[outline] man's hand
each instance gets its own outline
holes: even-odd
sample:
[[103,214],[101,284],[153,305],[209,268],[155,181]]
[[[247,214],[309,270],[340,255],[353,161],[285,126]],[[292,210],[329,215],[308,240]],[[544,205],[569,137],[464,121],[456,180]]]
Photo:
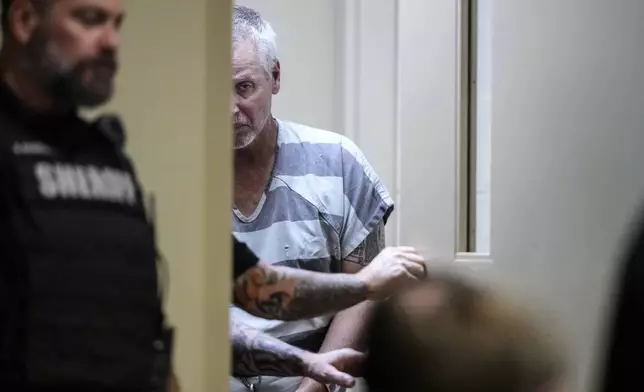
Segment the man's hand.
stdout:
[[416,281],[422,279],[426,276],[425,261],[423,257],[412,247],[398,246],[400,247],[387,247],[375,257],[371,263],[356,274],[359,277],[366,283],[368,290],[368,298],[374,300],[381,299],[388,296],[412,281]]
[[355,350],[347,348],[344,348],[324,353],[311,354],[306,358],[307,366],[307,372],[306,376],[323,384],[333,384],[344,387],[350,388],[355,385],[355,377],[360,375],[361,368],[365,355]]
[[307,377],[326,384],[335,384],[346,387],[351,387],[356,383],[352,375],[359,371],[365,355],[353,349],[343,349],[335,350],[324,353],[313,353],[305,351],[252,328],[244,324],[230,320],[231,324],[230,331],[233,355],[233,377],[246,377],[256,375],[262,375],[282,377],[302,376]]

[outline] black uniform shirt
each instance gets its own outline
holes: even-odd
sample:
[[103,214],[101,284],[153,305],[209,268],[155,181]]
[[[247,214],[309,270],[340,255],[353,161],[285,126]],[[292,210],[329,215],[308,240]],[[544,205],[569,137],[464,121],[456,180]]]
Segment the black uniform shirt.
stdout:
[[248,248],[246,244],[239,241],[233,237],[234,247],[233,257],[234,265],[234,279],[236,279],[243,274],[248,270],[256,266],[258,262],[258,257]]
[[105,129],[85,122],[72,112],[59,115],[38,114],[24,106],[6,84],[0,83],[0,390],[15,388],[102,391],[149,391],[156,356],[154,346],[162,325],[162,311],[158,294],[155,244],[152,227],[147,221],[140,188],[131,163]]
[[610,321],[610,332],[606,342],[605,365],[599,390],[603,392],[644,391],[644,377],[641,373],[644,369],[644,220],[642,215],[628,249],[625,255],[617,283],[617,289]]

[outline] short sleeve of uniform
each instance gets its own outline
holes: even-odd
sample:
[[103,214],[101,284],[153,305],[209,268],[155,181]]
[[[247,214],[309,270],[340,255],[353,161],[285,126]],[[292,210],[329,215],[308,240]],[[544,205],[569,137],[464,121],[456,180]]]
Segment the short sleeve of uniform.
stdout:
[[342,167],[344,200],[343,213],[343,224],[341,234],[341,258],[345,258],[354,251],[381,222],[385,223],[394,208],[394,204],[386,188],[360,149],[350,139],[344,138],[342,144]]
[[256,266],[259,260],[257,256],[251,251],[245,243],[238,241],[233,235],[233,254],[234,270],[234,274],[233,278],[236,279],[243,274],[248,270]]

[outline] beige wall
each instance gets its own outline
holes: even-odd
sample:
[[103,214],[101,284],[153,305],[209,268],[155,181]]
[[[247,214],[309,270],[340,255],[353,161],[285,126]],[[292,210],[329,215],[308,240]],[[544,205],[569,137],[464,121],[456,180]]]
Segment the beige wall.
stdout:
[[146,190],[156,194],[158,227],[160,246],[170,265],[170,291],[168,307],[170,318],[177,328],[175,364],[185,392],[226,391],[229,360],[227,312],[231,271],[229,211],[230,204],[231,150],[229,109],[230,83],[230,4],[223,0],[138,0],[126,2],[128,15],[122,36],[121,69],[119,74],[117,95],[113,102],[100,111],[114,111],[122,115],[128,130],[128,149],[134,158]]

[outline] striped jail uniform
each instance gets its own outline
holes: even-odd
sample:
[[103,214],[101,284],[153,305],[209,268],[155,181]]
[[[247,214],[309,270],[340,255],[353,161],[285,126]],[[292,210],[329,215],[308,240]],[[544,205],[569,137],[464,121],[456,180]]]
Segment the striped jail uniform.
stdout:
[[[233,234],[252,249],[263,262],[321,272],[341,272],[343,259],[353,251],[381,221],[385,221],[393,209],[393,201],[388,192],[358,147],[350,140],[342,135],[298,124],[278,120],[278,147],[273,174],[266,192],[252,215],[246,217],[233,208],[232,219]],[[230,317],[289,343],[309,351],[318,352],[334,314],[306,320],[287,322],[257,318],[234,306],[230,308]],[[260,391],[265,392],[287,392],[296,390],[301,378],[286,378],[262,377]],[[241,392],[249,390],[239,380],[231,378],[231,392]],[[246,380],[255,384],[258,378],[254,377]]]

